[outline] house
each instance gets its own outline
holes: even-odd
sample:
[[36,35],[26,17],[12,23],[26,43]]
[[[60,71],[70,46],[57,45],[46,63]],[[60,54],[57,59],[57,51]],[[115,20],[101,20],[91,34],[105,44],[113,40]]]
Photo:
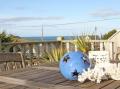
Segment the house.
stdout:
[[112,46],[113,46],[112,49],[113,56],[116,60],[117,58],[120,59],[120,31],[117,31],[116,33],[111,36],[108,40],[108,42],[112,42],[113,43]]
[[[120,31],[117,31],[116,33],[111,36],[108,40],[97,40],[99,39],[94,40],[90,40],[91,46],[92,51],[96,50],[97,52],[97,50],[104,51],[108,51],[109,52],[109,56],[110,60],[114,60],[119,59],[120,61]],[[96,46],[95,43],[98,44],[99,48],[100,49],[95,49]]]

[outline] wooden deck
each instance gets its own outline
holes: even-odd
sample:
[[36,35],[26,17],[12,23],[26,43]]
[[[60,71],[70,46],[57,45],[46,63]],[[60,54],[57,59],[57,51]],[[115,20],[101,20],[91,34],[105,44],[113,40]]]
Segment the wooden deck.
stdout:
[[35,67],[22,69],[11,71],[4,72],[0,73],[0,89],[120,89],[120,81],[116,81],[112,80],[104,81],[102,83],[98,84],[89,81],[82,84],[80,82],[74,81],[69,81],[62,77],[57,67],[50,67],[38,66],[40,67]]

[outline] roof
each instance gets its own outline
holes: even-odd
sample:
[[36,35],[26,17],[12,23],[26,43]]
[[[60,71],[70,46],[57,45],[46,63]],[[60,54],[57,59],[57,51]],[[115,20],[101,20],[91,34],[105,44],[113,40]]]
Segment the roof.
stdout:
[[110,40],[120,33],[120,31],[117,31],[116,33],[111,36],[108,40]]

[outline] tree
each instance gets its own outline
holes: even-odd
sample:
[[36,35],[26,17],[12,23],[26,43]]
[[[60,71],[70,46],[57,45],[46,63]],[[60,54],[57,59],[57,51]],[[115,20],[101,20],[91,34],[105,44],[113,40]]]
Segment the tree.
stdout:
[[118,30],[114,29],[112,30],[107,33],[103,35],[102,39],[105,40],[109,39],[112,35],[116,33],[117,31]]
[[11,35],[13,34],[8,34],[4,31],[0,33],[0,39],[2,43],[5,42],[21,42],[22,40],[19,36]]
[[2,43],[5,42],[12,42],[12,40],[11,36],[9,36],[5,33],[7,32],[3,32],[1,33],[0,34],[0,38]]
[[3,51],[6,47],[6,45],[1,45],[1,43],[10,42],[22,42],[22,39],[20,37],[10,34],[8,34],[4,31],[0,33],[0,51]]

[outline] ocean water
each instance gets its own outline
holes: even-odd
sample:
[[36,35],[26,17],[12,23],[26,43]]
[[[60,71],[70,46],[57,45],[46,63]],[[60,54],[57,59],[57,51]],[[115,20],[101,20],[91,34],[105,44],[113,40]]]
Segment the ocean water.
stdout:
[[[31,41],[38,41],[38,42],[42,40],[42,38],[42,37],[21,37],[24,39]],[[45,36],[47,37],[43,37],[44,42],[45,41],[56,41],[58,36]],[[72,36],[64,36],[64,40],[71,40],[75,37]]]

